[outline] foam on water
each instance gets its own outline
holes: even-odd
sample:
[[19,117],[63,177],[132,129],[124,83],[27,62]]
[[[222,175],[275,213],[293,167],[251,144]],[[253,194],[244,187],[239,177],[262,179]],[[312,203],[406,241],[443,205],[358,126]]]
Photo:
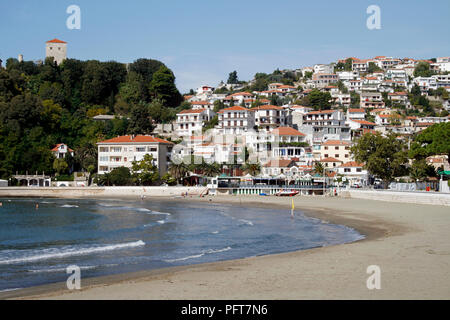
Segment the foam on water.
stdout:
[[170,263],[181,261],[185,261],[186,260],[199,258],[205,255],[206,254],[211,254],[223,252],[231,250],[231,247],[225,247],[227,248],[219,249],[211,249],[205,250],[201,253],[200,254],[183,257],[180,258],[163,260],[164,261]]
[[84,255],[102,252],[135,247],[143,246],[146,244],[141,240],[135,242],[115,244],[105,245],[83,246],[68,246],[57,248],[53,248],[34,250],[8,250],[0,251],[0,265],[18,263],[25,263],[43,260],[63,258],[73,256]]
[[80,206],[76,205],[64,204],[66,205],[62,205],[61,208],[77,208]]

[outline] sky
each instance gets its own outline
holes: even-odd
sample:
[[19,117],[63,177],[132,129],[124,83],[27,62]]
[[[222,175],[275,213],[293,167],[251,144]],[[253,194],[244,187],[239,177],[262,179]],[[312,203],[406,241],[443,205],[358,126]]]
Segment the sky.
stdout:
[[[148,58],[160,60],[173,70],[179,90],[183,93],[203,85],[215,86],[222,80],[226,81],[230,72],[236,70],[240,80],[251,80],[256,72],[270,73],[276,69],[294,69],[321,63],[329,63],[345,57],[369,58],[381,55],[402,58],[406,57],[424,59],[442,56],[450,56],[450,0],[425,1],[383,0],[308,1],[296,0],[257,0],[209,0],[130,0],[126,1],[84,0],[33,0],[7,1],[0,2],[0,60],[24,54],[24,60],[45,59],[45,42],[54,38],[68,42],[68,57],[83,60],[93,59],[104,61],[132,62],[139,58]],[[66,22],[70,15],[65,12],[70,5],[79,5],[81,12],[81,29],[67,29]],[[371,14],[366,12],[370,5],[379,5],[381,16],[381,29],[368,30],[366,22]]]

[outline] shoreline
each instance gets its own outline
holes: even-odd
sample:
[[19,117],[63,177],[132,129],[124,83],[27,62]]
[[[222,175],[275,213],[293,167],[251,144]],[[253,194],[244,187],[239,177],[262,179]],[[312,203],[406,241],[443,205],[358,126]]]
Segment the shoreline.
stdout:
[[[118,299],[202,299],[201,293],[212,284],[220,280],[223,275],[228,279],[233,278],[233,270],[243,270],[250,277],[260,264],[270,268],[266,272],[275,273],[274,277],[286,277],[283,273],[277,273],[276,266],[272,271],[270,266],[277,265],[283,261],[288,265],[295,264],[297,260],[315,256],[319,259],[342,250],[348,254],[355,247],[373,245],[390,239],[410,236],[421,232],[420,227],[411,225],[400,219],[388,219],[378,216],[377,212],[386,211],[386,206],[395,209],[395,207],[421,207],[416,205],[356,199],[312,197],[294,197],[296,210],[300,210],[307,216],[331,223],[343,225],[354,229],[366,237],[361,240],[345,244],[246,258],[201,264],[197,264],[91,278],[82,281],[82,290],[70,293],[65,287],[65,283],[51,284],[0,293],[0,299]],[[188,201],[231,204],[238,203],[243,206],[280,208],[281,207],[290,208],[290,198],[250,196],[218,196],[202,198],[195,197],[179,198],[153,198],[159,201]],[[299,296],[292,296],[288,287],[279,294],[275,291],[271,293],[254,292],[251,296],[240,295],[237,291],[235,294],[215,295],[213,287],[209,287],[213,292],[203,296],[209,299],[223,298],[236,299],[311,299],[328,298],[335,299],[346,298],[345,296],[309,294],[305,292]],[[365,286],[366,272],[365,267],[359,270],[364,281],[360,281],[360,289],[371,297],[378,290],[370,291]],[[448,277],[438,281],[447,285],[446,295],[438,295],[433,297],[448,299],[450,290]],[[317,263],[314,258],[311,262],[312,269],[326,271],[328,267],[321,265],[314,267]],[[200,287],[200,291],[185,287],[182,283],[194,281],[194,288]],[[173,290],[175,281],[170,279],[184,279],[178,285],[181,290]],[[203,273],[208,274],[208,281],[202,285],[202,279],[197,277]],[[445,207],[433,206],[434,210],[441,216]],[[368,298],[359,293],[355,295],[348,293],[352,299]],[[399,292],[395,291],[395,295],[389,294],[380,298],[398,297]],[[266,279],[257,276],[258,281],[265,283]],[[119,197],[123,200],[130,200],[130,197]],[[326,285],[322,290],[332,289]],[[324,287],[320,280],[317,286]],[[344,277],[349,277],[352,273],[347,273]],[[257,280],[253,285],[259,286]],[[159,289],[153,288],[156,283]],[[445,276],[450,274],[444,270]],[[144,200],[151,201],[152,197]],[[450,216],[444,215],[445,220]],[[361,209],[366,212],[363,215]]]

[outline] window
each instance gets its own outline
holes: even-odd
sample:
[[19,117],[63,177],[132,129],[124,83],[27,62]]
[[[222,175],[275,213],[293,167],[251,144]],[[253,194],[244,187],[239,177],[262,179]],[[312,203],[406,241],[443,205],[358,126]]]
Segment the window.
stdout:
[[326,158],[330,155],[327,154],[325,154],[324,157]]
[[339,147],[337,146],[336,145],[335,150],[339,150]]
[[156,152],[157,150],[157,148],[155,147],[148,147],[148,151],[151,152]]
[[345,154],[345,158],[348,158],[349,156],[349,154]]
[[100,159],[101,162],[108,162],[108,158],[109,160],[108,156],[101,156]]
[[339,154],[335,154],[335,158],[338,158],[339,156]]
[[356,171],[358,172],[362,172],[362,169],[361,168],[357,168]]
[[100,152],[109,152],[109,148],[107,147],[100,147]]
[[351,170],[350,168],[344,168],[344,172],[348,173],[352,171]]
[[111,152],[121,152],[122,148],[120,147],[111,147]]
[[325,146],[324,149],[327,150],[328,150],[328,146]]
[[136,147],[136,152],[145,152],[146,150],[146,148],[144,147]]

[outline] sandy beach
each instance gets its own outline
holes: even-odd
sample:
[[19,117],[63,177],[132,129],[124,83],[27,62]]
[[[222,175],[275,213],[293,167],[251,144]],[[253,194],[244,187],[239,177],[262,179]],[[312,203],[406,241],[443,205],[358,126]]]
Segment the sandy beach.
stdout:
[[[447,206],[433,206],[347,198],[295,197],[296,210],[331,223],[341,224],[354,228],[365,235],[366,239],[353,243],[280,254],[143,272],[82,280],[82,290],[69,292],[62,283],[8,292],[0,293],[0,298],[37,299],[246,299],[450,299],[450,213]],[[249,196],[220,196],[209,198],[168,199],[168,201],[206,201],[243,204],[243,206],[284,207],[289,211],[291,198]],[[369,265],[378,265],[381,270],[381,290],[369,290],[365,284],[369,275],[365,272]]]

